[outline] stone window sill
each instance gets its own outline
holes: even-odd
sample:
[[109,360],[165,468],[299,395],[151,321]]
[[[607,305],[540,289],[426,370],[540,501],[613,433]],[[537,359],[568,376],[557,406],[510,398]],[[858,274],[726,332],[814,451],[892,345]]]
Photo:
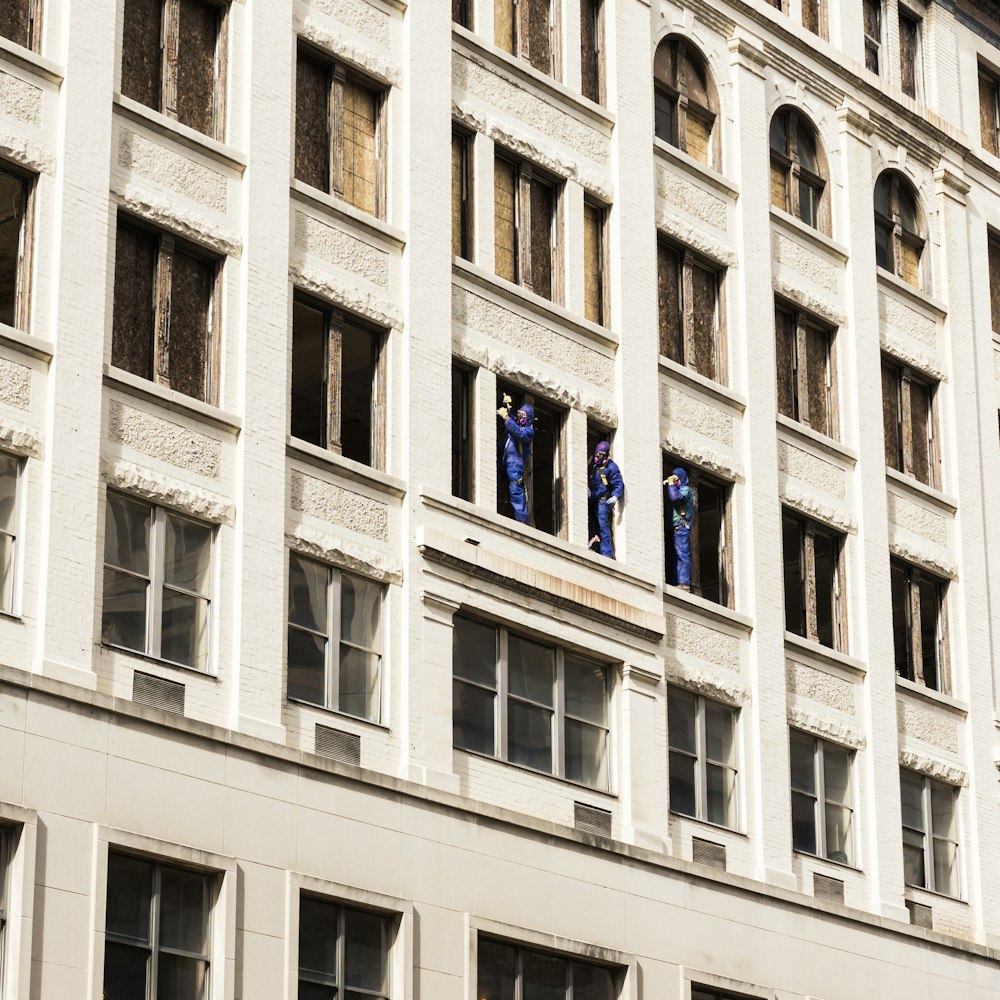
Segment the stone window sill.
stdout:
[[327,449],[288,435],[286,439],[286,449],[288,456],[328,470],[332,469],[346,478],[383,493],[396,497],[404,497],[407,491],[407,482],[382,471],[345,457]]
[[887,484],[897,486],[919,498],[928,501],[948,513],[953,514],[957,512],[958,506],[957,500],[934,487],[927,486],[914,478],[889,467],[886,467],[886,474]]
[[785,631],[785,650],[786,656],[797,653],[848,671],[853,674],[860,675],[867,673],[867,665],[862,661],[847,654],[822,645],[817,642],[809,640],[790,632]]
[[968,704],[948,694],[932,689],[896,674],[896,687],[898,692],[904,692],[917,698],[933,704],[939,705],[964,717],[968,715]]
[[50,362],[56,349],[51,342],[24,332],[16,328],[0,323],[0,345],[9,347],[22,353],[46,362]]
[[783,433],[787,436],[796,438],[801,442],[819,448],[827,455],[847,465],[854,466],[858,458],[857,452],[836,440],[782,414],[777,414],[777,421],[779,436]]
[[406,246],[406,234],[401,230],[376,216],[356,208],[340,198],[293,177],[290,182],[290,192],[293,199],[311,204],[338,217],[343,220],[364,230],[372,236],[401,250]]
[[732,200],[737,198],[740,190],[738,184],[712,168],[702,163],[681,150],[654,136],[653,140],[655,156],[669,161],[679,167],[686,173],[694,173],[702,180],[718,190]]
[[745,397],[719,382],[710,379],[663,355],[659,355],[659,366],[661,370],[693,387],[709,393],[719,402],[742,413],[746,408],[747,403]]

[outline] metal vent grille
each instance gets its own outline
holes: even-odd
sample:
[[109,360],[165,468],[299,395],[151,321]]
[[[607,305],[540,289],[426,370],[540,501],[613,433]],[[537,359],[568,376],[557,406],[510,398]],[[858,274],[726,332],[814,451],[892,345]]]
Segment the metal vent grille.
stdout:
[[818,873],[813,874],[813,895],[817,898],[842,904],[844,903],[844,881]]
[[315,727],[315,754],[355,766],[360,766],[361,760],[361,743],[360,736],[334,729],[324,725],[317,723]]
[[932,907],[909,900],[905,900],[905,904],[910,916],[910,921],[912,925],[928,929],[933,929],[933,914]]
[[137,671],[133,674],[133,689],[132,700],[137,703],[183,716],[185,703],[185,685]]
[[612,834],[612,815],[610,811],[602,809],[584,803],[574,802],[574,825],[577,830],[588,833],[610,838]]
[[696,837],[692,837],[692,860],[696,863],[723,870],[726,870],[726,849],[723,845]]

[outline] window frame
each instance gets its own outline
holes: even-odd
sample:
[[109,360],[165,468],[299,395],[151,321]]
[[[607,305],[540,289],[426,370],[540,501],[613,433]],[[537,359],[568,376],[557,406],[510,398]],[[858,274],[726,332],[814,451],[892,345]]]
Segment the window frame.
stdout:
[[[827,0],[801,0],[801,20],[804,28],[824,40],[828,40],[828,19],[827,15],[828,7]],[[811,12],[815,17],[815,28],[809,21]]]
[[[886,466],[933,489],[940,488],[942,478],[940,457],[937,394],[939,383],[908,365],[883,352],[881,356],[883,424]],[[913,385],[923,386],[927,393],[927,453],[928,482],[921,479],[916,472],[913,425]],[[890,412],[886,406],[887,381],[892,378],[895,397],[892,414],[895,426],[894,437],[897,442],[895,462],[888,462],[890,439],[886,430]]]
[[[900,205],[900,187],[906,185],[908,196],[912,197],[919,229],[927,229],[919,195],[909,180],[895,170],[882,171],[876,181],[876,188],[887,179],[889,184],[888,200],[891,214],[887,216],[875,209],[876,257],[878,252],[878,235],[880,231],[887,234],[892,267],[884,269],[912,287],[923,289],[926,282],[927,265],[924,258],[929,238],[921,231],[913,232],[903,227]],[[904,245],[916,254],[917,262],[915,283],[908,280],[904,275]]]
[[0,460],[9,461],[14,471],[12,523],[13,534],[0,527],[0,538],[10,538],[10,580],[9,584],[10,600],[7,605],[2,604],[5,584],[4,578],[0,576],[0,615],[18,616],[19,606],[21,561],[19,539],[22,539],[23,528],[22,517],[24,502],[26,457],[0,449]]
[[[561,0],[502,0],[496,0],[494,7],[494,44],[503,51],[526,61],[537,71],[557,81],[561,80],[562,58],[562,42],[560,26],[562,21]],[[538,65],[532,51],[531,40],[532,15],[539,16],[531,5],[539,3],[545,4],[548,21],[547,43],[548,49],[548,66]],[[510,3],[511,23],[510,27],[511,43],[509,49],[501,37],[501,7],[506,12],[506,3]]]
[[[581,92],[584,97],[599,105],[604,106],[606,102],[606,64],[605,55],[604,0],[580,0],[581,32]],[[589,40],[584,24],[587,17],[592,17],[593,56],[595,67],[593,88],[589,86],[589,81],[586,62],[589,55],[586,46]]]
[[[826,157],[816,129],[805,115],[795,106],[784,105],[774,112],[772,123],[777,116],[785,117],[785,147],[782,151],[772,146],[769,127],[769,153],[771,172],[771,204],[819,232],[829,236],[831,227],[830,192],[831,186],[827,177],[801,165],[798,147],[798,134],[800,129],[811,133],[816,149],[817,166],[821,169],[825,166]],[[816,220],[805,217],[801,196],[802,183],[815,192],[816,206]],[[784,203],[779,205],[775,202],[774,176],[776,172],[781,172],[784,189]]]
[[1000,156],[1000,75],[991,68],[986,66],[980,60],[978,68],[979,111],[981,144],[984,150],[995,156]]
[[475,504],[477,493],[476,472],[477,444],[475,431],[476,427],[476,398],[478,369],[454,357],[452,361],[452,495]]
[[34,264],[37,175],[6,159],[0,159],[0,172],[18,180],[21,184],[24,207],[18,239],[18,246],[14,293],[13,328],[29,334],[31,327],[31,306]]
[[[898,26],[900,69],[900,87],[904,94],[916,101],[923,101],[922,33],[923,19],[914,11],[900,2],[898,6]],[[912,64],[907,61],[907,51],[904,41],[904,22],[912,32]],[[908,77],[912,77],[912,91],[907,87]]]
[[[110,571],[146,581],[146,617],[143,649],[137,649],[106,639],[104,633],[105,588],[102,581],[101,642],[102,647],[157,660],[168,665],[206,675],[214,674],[217,585],[216,577],[218,562],[218,526],[183,512],[125,492],[108,488],[105,499],[103,573]],[[162,617],[163,595],[166,588],[207,602],[205,632],[204,667],[182,663],[162,657]],[[207,594],[201,594],[165,583],[166,517],[187,521],[209,531],[209,565],[206,573],[208,581]],[[147,550],[148,562],[146,575],[107,562],[108,520],[113,497],[121,497],[127,502],[148,507],[151,511]]]
[[[790,353],[791,371],[785,374],[792,412],[788,413],[783,407],[783,376],[781,370],[777,371],[778,413],[835,441],[840,439],[836,345],[837,329],[817,318],[792,302],[775,297],[776,363],[781,364],[783,357],[780,340],[784,333],[790,334],[791,349]],[[811,413],[809,350],[809,337],[821,337],[825,340],[826,378],[825,405],[822,420],[814,420]],[[787,331],[782,330],[780,315],[788,317],[790,322]]]
[[[794,845],[794,807],[791,814],[793,818],[793,852],[851,868],[858,868],[855,862],[857,842],[855,828],[855,769],[856,751],[803,730],[793,728],[789,729],[790,795],[793,802],[796,795],[813,800],[813,823],[816,851],[811,852]],[[826,768],[826,752],[827,746],[847,757],[848,779],[847,785],[849,796],[847,802],[838,802],[827,795]],[[831,852],[827,841],[828,807],[846,811],[850,814],[849,833],[847,839],[848,852]],[[800,744],[810,744],[808,752],[812,764],[813,790],[797,788],[794,781],[795,768],[791,763],[796,742]],[[832,853],[845,853],[844,859],[833,858]]]
[[[474,261],[474,219],[473,152],[474,136],[453,124],[452,131],[452,255],[470,262]],[[457,186],[459,194],[458,203],[459,207],[458,218],[455,218],[455,190]],[[456,153],[460,177],[455,181]],[[457,241],[459,253],[455,255]]]
[[[583,312],[586,320],[608,329],[611,325],[610,308],[610,259],[608,234],[610,210],[607,206],[595,200],[585,196],[583,209],[584,215],[584,283],[584,299]],[[588,212],[596,215],[595,227],[597,248],[593,261],[587,253]],[[590,315],[590,301],[587,294],[587,288],[590,283],[594,285],[596,292],[596,315]]]
[[1000,233],[991,228],[987,228],[987,247],[990,293],[991,327],[995,336],[1000,338]]
[[[865,64],[866,68],[880,78],[883,72],[882,50],[885,43],[885,5],[884,0],[863,0],[862,9],[862,22]],[[877,36],[871,33],[869,29],[868,18],[869,11],[877,21]]]
[[[963,899],[962,860],[959,799],[960,788],[908,768],[900,767],[900,784],[905,780],[904,775],[909,775],[919,780],[921,787],[921,820],[924,828],[920,830],[902,823],[904,858],[903,872],[905,885],[955,899]],[[935,865],[936,853],[935,844],[938,840],[953,845],[955,850],[955,883],[953,892],[936,885]],[[906,882],[906,870],[905,857],[907,832],[919,835],[923,841],[922,852],[925,879],[923,884]],[[932,796],[935,789],[944,790],[950,795],[951,819],[955,832],[955,840],[935,834],[933,824],[934,814]]]
[[[491,692],[493,697],[493,753],[462,747],[455,741],[453,712],[453,746],[456,750],[499,761],[512,766],[598,792],[613,794],[615,785],[613,731],[614,683],[614,663],[583,654],[542,637],[537,637],[493,620],[463,611],[455,613],[454,618],[469,622],[479,627],[493,629],[496,635],[494,687],[457,675],[455,668],[459,655],[458,640],[453,626],[453,650],[452,689],[457,684],[465,684],[482,691]],[[512,699],[528,705],[541,707],[550,712],[550,747],[552,770],[546,771],[510,759],[508,735],[509,704]],[[520,695],[510,695],[508,682],[509,666],[508,642],[511,635],[549,649],[553,655],[552,706],[543,705]],[[606,724],[602,727],[588,719],[578,718],[567,712],[565,702],[565,660],[567,655],[595,666],[600,666],[604,673],[604,705]],[[600,787],[566,776],[566,721],[578,721],[604,732],[604,768],[607,774],[607,787]]]
[[[287,703],[305,705],[381,726],[384,713],[385,683],[385,642],[386,630],[385,619],[388,600],[387,588],[384,583],[289,549],[286,582],[290,580],[292,558],[313,564],[326,570],[325,599],[326,633],[319,633],[309,627],[290,621],[288,605],[291,597],[291,586],[285,614],[286,633],[285,654],[286,679],[285,688]],[[323,638],[326,645],[324,661],[324,704],[291,695],[288,674],[288,634],[292,629]],[[343,622],[341,614],[342,580],[344,576],[376,587],[380,590],[379,613],[379,640],[377,648],[358,646],[343,639]],[[343,708],[340,701],[339,673],[341,646],[346,646],[377,656],[377,694],[373,700],[376,710],[375,717],[358,715]]]
[[[708,63],[700,49],[684,36],[675,34],[666,36],[658,43],[657,52],[664,46],[673,46],[673,79],[664,79],[656,71],[656,61],[654,55],[654,107],[666,101],[671,109],[672,136],[661,135],[654,124],[654,135],[662,141],[701,162],[688,148],[688,136],[687,121],[689,115],[701,120],[707,129],[707,157],[704,165],[717,172],[721,172],[721,146],[717,128],[720,116],[719,101]],[[705,73],[707,106],[703,106],[690,98],[688,80],[682,68],[688,56],[688,47],[693,54],[692,61],[700,63]]]
[[[906,663],[905,672],[900,669],[899,651],[894,649],[894,664],[897,676],[916,684],[947,694],[951,692],[950,645],[948,638],[947,599],[948,581],[900,558],[890,556],[890,586],[892,591],[892,573],[902,573],[905,591],[903,596],[904,630],[907,634]],[[935,628],[935,651],[936,685],[930,684],[925,676],[921,592],[922,584],[933,588],[936,607]],[[891,594],[892,610],[895,613],[895,602]]]

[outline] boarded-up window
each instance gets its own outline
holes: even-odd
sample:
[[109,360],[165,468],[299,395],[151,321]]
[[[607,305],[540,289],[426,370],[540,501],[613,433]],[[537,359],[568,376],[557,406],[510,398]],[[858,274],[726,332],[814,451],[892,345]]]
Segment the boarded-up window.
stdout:
[[981,139],[983,148],[994,155],[1000,155],[1000,81],[996,76],[980,66],[979,71],[979,88]]
[[833,370],[833,332],[804,313],[784,304],[776,303],[775,312],[778,401],[779,412],[810,427],[819,433],[836,438],[836,424]]
[[581,24],[581,89],[584,96],[597,103],[603,103],[604,99],[603,13],[603,0],[581,0],[580,12]]
[[606,325],[605,260],[605,242],[604,238],[605,210],[591,203],[584,204],[584,313],[586,318],[595,323]]
[[31,184],[27,176],[7,169],[0,169],[0,323],[26,330],[28,323],[28,296],[30,228],[28,224]]
[[215,290],[219,261],[167,234],[119,220],[117,232],[112,343],[112,365],[203,401],[215,402],[218,346]]
[[793,215],[813,228],[829,232],[829,216],[825,196],[827,186],[825,161],[812,124],[797,109],[785,107],[777,111],[772,117],[769,131],[771,204]]
[[706,377],[717,381],[722,378],[721,294],[722,272],[715,266],[697,257],[690,250],[660,241],[658,248],[658,295],[660,352],[665,356],[696,371]]
[[37,48],[40,24],[39,19],[41,0],[4,0],[0,5],[0,35],[26,48],[32,49]]
[[123,30],[121,88],[123,94],[207,135],[221,138],[224,130],[225,58],[225,6],[212,0],[125,0]]
[[379,99],[375,92],[353,80],[347,79],[344,85],[343,181],[343,196],[349,204],[373,214],[376,210],[376,135]]
[[912,477],[927,485],[937,487],[939,475],[933,400],[936,384],[905,366],[883,357],[882,368],[883,406],[886,465]]
[[291,434],[295,437],[363,464],[379,468],[383,467],[385,452],[385,410],[384,333],[354,321],[342,313],[319,302],[296,295],[293,304],[291,405]]
[[843,536],[813,521],[786,509],[782,514],[782,549],[784,568],[785,627],[787,631],[835,649],[846,650],[845,602],[841,584],[844,578],[843,555]]
[[989,279],[992,326],[993,331],[1000,334],[1000,236],[991,231],[988,237]]
[[554,193],[550,185],[536,178],[530,180],[530,283],[533,291],[546,298],[552,298],[553,254]]
[[515,54],[515,0],[494,0],[494,41],[497,46],[507,52]]
[[681,149],[700,162],[718,169],[720,165],[717,146],[713,141],[714,128],[717,115],[717,103],[714,86],[704,59],[686,39],[671,36],[661,41],[654,58],[655,133],[658,138]]
[[920,20],[901,7],[899,11],[900,76],[901,88],[903,92],[912,98],[916,98],[919,78],[919,60]]
[[946,582],[912,565],[893,558],[890,565],[892,616],[896,671],[900,676],[933,689],[947,693],[950,689],[944,609]]
[[494,168],[494,228],[495,250],[495,272],[501,277],[511,281],[518,281],[516,200],[517,196],[517,169],[515,165],[506,160],[497,157]]
[[876,256],[877,264],[915,287],[921,287],[923,280],[922,256],[926,240],[918,199],[911,183],[899,171],[887,170],[879,176],[874,190]]
[[451,195],[452,225],[452,255],[472,260],[471,217],[471,166],[470,137],[458,132],[453,132],[451,152],[452,164]]
[[864,37],[865,47],[865,59],[867,69],[876,74],[880,74],[880,52],[882,41],[882,29],[883,7],[882,0],[863,0]]
[[329,63],[312,57],[309,52],[299,49],[296,67],[295,173],[296,178],[314,187],[328,191],[330,183],[330,125],[329,102],[332,76]]
[[552,0],[494,0],[494,43],[503,50],[526,60],[536,69],[548,75],[555,75],[558,46],[558,25],[551,8]]

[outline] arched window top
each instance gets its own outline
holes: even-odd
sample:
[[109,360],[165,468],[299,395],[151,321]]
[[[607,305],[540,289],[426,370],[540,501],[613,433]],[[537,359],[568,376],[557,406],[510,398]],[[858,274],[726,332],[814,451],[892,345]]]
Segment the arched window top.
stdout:
[[714,135],[718,109],[717,94],[705,59],[694,45],[682,36],[671,35],[659,44],[654,57],[655,115],[655,133],[657,137],[687,153],[701,162],[719,169],[718,145]]
[[796,108],[783,107],[772,116],[769,132],[771,171],[771,200],[773,205],[793,215],[812,227],[829,234],[829,213],[828,175],[826,159],[817,137],[815,128],[806,116]]
[[922,285],[921,260],[926,240],[926,228],[915,186],[898,170],[885,170],[877,179],[874,192],[874,204],[877,264],[915,287]]

